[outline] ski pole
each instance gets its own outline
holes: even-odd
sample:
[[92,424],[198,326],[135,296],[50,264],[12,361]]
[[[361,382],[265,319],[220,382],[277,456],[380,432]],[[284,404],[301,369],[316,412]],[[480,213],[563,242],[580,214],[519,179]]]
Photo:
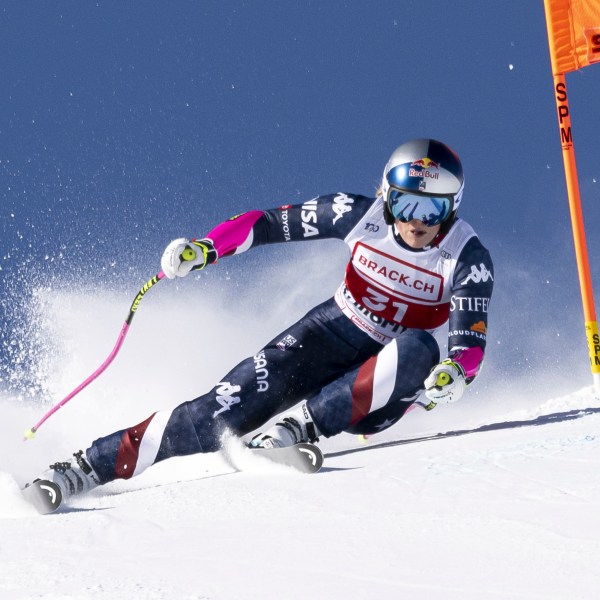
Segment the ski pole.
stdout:
[[105,371],[105,370],[112,362],[120,350],[122,345],[129,330],[130,325],[142,299],[148,290],[165,277],[164,273],[161,271],[142,286],[130,307],[129,313],[121,330],[114,348],[99,368],[95,371],[77,387],[63,399],[46,413],[37,423],[25,432],[23,441],[33,439],[37,430],[41,427],[43,423]]

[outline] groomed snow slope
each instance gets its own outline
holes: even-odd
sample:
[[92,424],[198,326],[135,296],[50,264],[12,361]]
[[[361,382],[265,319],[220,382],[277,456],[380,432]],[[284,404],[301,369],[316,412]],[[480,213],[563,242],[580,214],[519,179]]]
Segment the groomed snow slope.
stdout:
[[[291,599],[408,598],[412,600],[557,599],[598,598],[600,550],[600,402],[590,387],[562,395],[500,391],[492,397],[494,364],[460,403],[426,412],[416,408],[393,428],[364,442],[348,434],[321,442],[327,458],[322,473],[306,476],[245,456],[243,472],[236,472],[220,454],[175,459],[153,467],[134,480],[114,482],[78,499],[62,513],[41,517],[21,499],[19,488],[46,466],[89,444],[98,435],[141,421],[152,411],[199,395],[239,358],[253,351],[286,320],[275,314],[272,325],[238,315],[214,321],[220,309],[206,300],[191,322],[182,302],[158,295],[139,314],[122,352],[103,376],[46,423],[32,442],[22,443],[22,434],[50,405],[3,394],[0,400],[0,599],[238,599],[267,597]],[[129,302],[107,293],[85,298],[56,291],[38,312],[37,367],[51,397],[58,401],[100,363],[112,346]],[[200,330],[213,342],[210,356],[196,340]],[[242,451],[238,441],[229,447],[234,456]],[[246,323],[243,337],[239,332],[239,318]],[[52,340],[45,349],[39,340]]]

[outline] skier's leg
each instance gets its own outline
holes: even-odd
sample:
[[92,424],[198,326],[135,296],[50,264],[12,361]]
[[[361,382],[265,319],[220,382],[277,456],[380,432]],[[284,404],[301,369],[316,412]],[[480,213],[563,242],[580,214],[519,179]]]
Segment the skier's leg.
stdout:
[[273,340],[254,356],[242,361],[209,392],[172,410],[158,412],[136,426],[119,431],[95,441],[85,454],[101,483],[137,475],[150,465],[170,457],[218,450],[225,430],[241,436],[253,431],[276,414],[296,404],[301,400],[312,395],[380,350],[381,346],[355,327],[341,312],[331,299],[317,307]]
[[439,362],[439,348],[436,341],[429,333],[420,330],[408,329],[379,353],[327,386],[308,400],[307,406],[316,426],[322,435],[329,437],[344,431],[359,434],[372,434],[383,430],[397,422],[416,399],[423,386],[423,382],[433,366]]

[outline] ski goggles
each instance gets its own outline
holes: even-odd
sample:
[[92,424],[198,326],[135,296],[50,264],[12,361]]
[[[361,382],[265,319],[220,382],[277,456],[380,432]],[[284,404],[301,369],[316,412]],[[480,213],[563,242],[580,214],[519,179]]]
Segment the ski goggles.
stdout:
[[447,219],[451,212],[454,204],[454,200],[452,196],[428,196],[405,192],[390,186],[387,196],[387,205],[394,219],[406,223],[414,219],[419,220],[426,226],[434,226],[440,224]]

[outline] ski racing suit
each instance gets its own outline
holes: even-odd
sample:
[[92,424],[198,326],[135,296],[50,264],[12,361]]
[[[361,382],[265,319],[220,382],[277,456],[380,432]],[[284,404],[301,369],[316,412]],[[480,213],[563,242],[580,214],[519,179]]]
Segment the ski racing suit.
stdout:
[[306,399],[308,410],[320,434],[329,437],[342,432],[372,434],[395,424],[417,398],[431,369],[440,361],[440,350],[432,333],[449,320],[448,355],[463,368],[468,384],[475,378],[483,360],[486,341],[488,308],[493,286],[493,268],[490,256],[468,223],[456,218],[448,231],[423,250],[410,249],[383,219],[383,198],[337,193],[274,209],[246,212],[219,225],[202,240],[215,249],[209,253],[209,263],[260,245],[334,238],[345,240],[351,252],[344,279],[333,298],[323,302],[257,352],[234,367],[210,392],[170,410],[157,411],[142,423],[95,440],[85,453],[101,483],[136,475],[155,463],[171,457],[218,450],[225,430],[242,437],[260,427],[272,417]]

